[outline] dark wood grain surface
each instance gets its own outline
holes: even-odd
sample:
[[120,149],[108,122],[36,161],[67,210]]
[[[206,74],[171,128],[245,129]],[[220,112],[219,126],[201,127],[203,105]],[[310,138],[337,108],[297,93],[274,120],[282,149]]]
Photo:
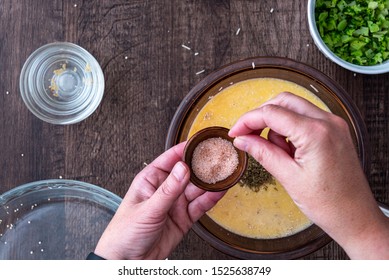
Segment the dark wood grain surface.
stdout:
[[[278,56],[291,58],[308,64],[320,70],[335,80],[350,94],[363,115],[370,136],[371,158],[371,168],[368,177],[377,200],[389,204],[388,178],[389,162],[389,74],[367,76],[353,73],[338,66],[326,58],[315,46],[309,34],[306,12],[306,1],[294,0],[287,1],[221,0],[155,0],[146,1],[102,0],[88,1],[42,0],[36,1],[0,0],[0,193],[27,182],[53,178],[75,179],[99,185],[121,196],[125,194],[133,178],[143,167],[143,162],[149,162],[163,152],[166,134],[171,120],[180,102],[193,86],[209,73],[227,63],[252,56]],[[39,120],[28,111],[19,94],[19,73],[27,56],[40,46],[55,41],[70,41],[83,47],[94,55],[103,69],[106,85],[104,98],[95,113],[80,123],[66,126],[52,125]],[[172,254],[170,259],[229,259],[230,257],[213,249],[191,231]],[[343,259],[348,257],[336,243],[332,242],[306,259]],[[182,44],[189,46],[191,50],[183,49]],[[205,70],[203,74],[196,75],[200,70]]]

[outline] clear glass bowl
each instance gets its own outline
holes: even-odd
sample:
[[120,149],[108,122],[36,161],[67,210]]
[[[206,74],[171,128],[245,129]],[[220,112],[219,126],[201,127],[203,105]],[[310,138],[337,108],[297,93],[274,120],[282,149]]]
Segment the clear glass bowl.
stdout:
[[[328,106],[331,111],[346,120],[350,128],[351,134],[362,165],[367,173],[369,169],[369,154],[368,135],[365,125],[358,109],[348,94],[335,82],[321,72],[309,66],[286,58],[270,57],[258,57],[239,61],[229,64],[210,74],[197,84],[182,101],[174,116],[168,131],[166,142],[166,149],[180,142],[187,140],[190,129],[198,113],[209,100],[211,96],[217,95],[221,88],[225,89],[231,85],[246,80],[256,78],[277,78],[293,82],[309,90],[316,95]],[[283,238],[269,239],[261,239],[249,238],[232,233],[219,225],[205,214],[193,227],[194,231],[202,238],[217,249],[236,258],[249,259],[287,259],[300,258],[318,249],[328,243],[331,239],[317,226],[313,225],[304,230],[292,235]]]
[[116,211],[121,202],[121,198],[110,192],[94,185],[82,182],[69,180],[47,180],[29,183],[10,190],[0,196],[0,259],[58,259],[62,260],[69,259],[85,259],[89,252],[93,251],[101,235]]
[[93,56],[80,46],[66,42],[57,42],[42,46],[31,54],[26,61],[22,69],[20,77],[20,90],[22,98],[28,109],[36,116],[44,121],[55,124],[72,124],[83,120],[93,113],[100,103],[102,99],[104,91],[104,76],[99,64]]

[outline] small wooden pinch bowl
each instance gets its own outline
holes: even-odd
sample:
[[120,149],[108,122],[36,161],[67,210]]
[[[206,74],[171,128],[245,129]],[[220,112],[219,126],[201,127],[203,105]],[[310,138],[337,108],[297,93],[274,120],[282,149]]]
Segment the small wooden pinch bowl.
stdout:
[[192,170],[192,159],[195,148],[202,142],[210,138],[220,138],[225,139],[232,143],[234,139],[228,136],[229,129],[222,127],[215,126],[203,129],[194,134],[187,142],[184,151],[184,161],[189,167],[191,171],[190,181],[195,185],[200,188],[207,191],[221,191],[226,190],[237,184],[244,173],[246,171],[248,159],[247,153],[238,149],[234,147],[238,155],[238,160],[239,162],[237,167],[231,175],[225,179],[214,183],[208,183],[203,181],[198,178]]

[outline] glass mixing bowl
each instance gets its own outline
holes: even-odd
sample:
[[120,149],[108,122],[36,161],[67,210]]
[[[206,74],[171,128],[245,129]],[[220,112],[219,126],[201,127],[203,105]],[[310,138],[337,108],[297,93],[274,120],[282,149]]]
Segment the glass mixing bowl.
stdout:
[[[166,149],[188,139],[188,135],[193,122],[197,114],[209,100],[223,89],[242,81],[257,78],[277,78],[293,82],[309,90],[321,99],[333,113],[345,119],[349,126],[356,149],[363,167],[367,173],[369,165],[368,139],[365,125],[358,109],[348,94],[335,82],[321,72],[307,65],[289,59],[276,57],[258,57],[239,61],[229,64],[210,74],[195,86],[183,100],[176,112],[169,128],[166,141]],[[241,236],[227,230],[216,223],[205,214],[193,227],[196,233],[215,248],[234,257],[244,259],[290,259],[299,258],[313,252],[328,243],[332,239],[314,224],[297,233],[283,238],[267,239],[258,239]]]
[[57,259],[61,260],[70,259],[85,259],[88,254],[93,251],[101,235],[113,216],[121,202],[121,198],[114,194],[97,186],[79,181],[67,180],[44,180],[30,183],[14,188],[0,196],[0,259],[35,259],[46,260]]

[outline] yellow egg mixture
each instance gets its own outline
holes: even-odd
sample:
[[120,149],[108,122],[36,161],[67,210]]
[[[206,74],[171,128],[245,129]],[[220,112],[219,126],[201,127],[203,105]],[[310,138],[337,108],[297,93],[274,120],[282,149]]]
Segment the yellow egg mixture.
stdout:
[[[255,238],[274,238],[287,236],[302,230],[312,224],[301,212],[280,184],[276,181],[274,185],[269,185],[256,193],[247,187],[243,187],[238,184],[228,190],[226,195],[206,214],[217,223],[230,231],[240,235]],[[303,87],[288,81],[271,78],[259,78],[240,82],[230,86],[211,98],[198,114],[190,129],[189,136],[204,128],[212,126],[220,126],[231,128],[241,115],[250,110],[254,109],[283,91],[289,91],[306,99],[323,109],[329,111],[326,105],[315,95]]]

